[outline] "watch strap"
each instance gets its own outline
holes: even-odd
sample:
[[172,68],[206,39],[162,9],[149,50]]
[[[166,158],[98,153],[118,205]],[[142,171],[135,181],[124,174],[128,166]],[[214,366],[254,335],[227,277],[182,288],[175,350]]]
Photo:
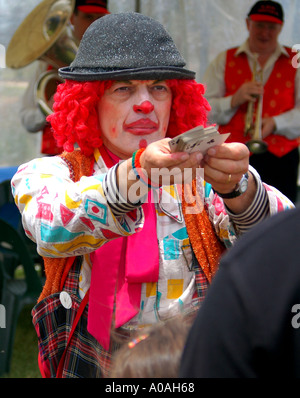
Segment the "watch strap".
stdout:
[[228,193],[220,193],[214,190],[215,193],[222,198],[227,199],[235,198],[238,197],[244,193],[245,191],[243,192],[239,189],[241,181],[246,178],[248,181],[248,173],[249,172],[245,173],[239,183],[238,183],[233,191]]

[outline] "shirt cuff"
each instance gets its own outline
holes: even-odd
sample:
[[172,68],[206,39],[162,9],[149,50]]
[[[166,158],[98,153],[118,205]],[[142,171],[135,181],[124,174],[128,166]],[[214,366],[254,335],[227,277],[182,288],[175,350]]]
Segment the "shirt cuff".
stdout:
[[259,175],[253,167],[249,165],[249,171],[253,176],[256,182],[257,190],[254,198],[250,206],[243,213],[239,214],[234,214],[226,207],[227,212],[233,222],[238,230],[242,233],[246,232],[254,226],[270,215],[269,202],[267,193],[263,185]]
[[221,112],[224,113],[233,113],[233,115],[236,111],[236,109],[232,109],[231,106],[232,96],[226,96],[228,97],[224,97],[220,103]]
[[120,164],[120,163],[116,164],[116,165],[109,169],[103,181],[103,191],[106,197],[106,199],[113,213],[116,217],[125,216],[123,215],[132,211],[141,206],[143,202],[140,201],[135,203],[131,203],[124,199],[120,192],[119,193],[119,188],[117,182],[117,170]]

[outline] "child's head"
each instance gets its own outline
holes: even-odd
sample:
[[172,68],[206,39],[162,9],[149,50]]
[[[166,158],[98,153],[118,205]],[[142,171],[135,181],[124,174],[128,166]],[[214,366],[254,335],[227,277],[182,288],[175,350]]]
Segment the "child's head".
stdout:
[[141,329],[129,342],[124,344],[114,355],[112,359],[112,365],[111,378],[177,378],[178,376],[180,361],[189,328],[189,324],[180,317],[174,318],[166,322],[162,322],[152,326]]

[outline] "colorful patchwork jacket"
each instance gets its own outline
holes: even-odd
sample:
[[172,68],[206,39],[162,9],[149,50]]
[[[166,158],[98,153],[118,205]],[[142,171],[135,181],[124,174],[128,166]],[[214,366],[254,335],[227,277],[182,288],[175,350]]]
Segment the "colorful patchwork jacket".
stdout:
[[[80,273],[79,294],[82,299],[90,285],[92,265],[89,254],[112,238],[134,234],[144,223],[142,207],[137,208],[134,217],[130,214],[120,218],[115,217],[108,204],[101,185],[108,170],[99,151],[96,149],[92,176],[83,177],[77,182],[73,182],[68,165],[61,157],[47,157],[33,160],[19,167],[18,171],[12,180],[12,188],[16,203],[22,215],[23,225],[28,237],[35,241],[40,255],[48,257],[63,257],[84,256]],[[154,284],[143,284],[142,289],[140,313],[130,321],[130,326],[149,324],[192,308],[196,302],[196,276],[193,267],[193,254],[183,215],[180,195],[181,191],[179,186],[166,186],[154,191],[157,220],[157,237],[159,248],[159,281]],[[217,235],[227,248],[231,246],[240,234],[243,226],[253,227],[249,222],[253,214],[234,215],[225,207],[223,201],[213,191],[210,185],[200,177],[197,182],[197,190],[209,218]],[[262,183],[256,172],[251,168],[257,183],[266,188],[268,204],[268,216],[293,207],[292,203],[277,190]],[[204,295],[209,282],[203,272],[198,279],[198,289],[200,279]]]

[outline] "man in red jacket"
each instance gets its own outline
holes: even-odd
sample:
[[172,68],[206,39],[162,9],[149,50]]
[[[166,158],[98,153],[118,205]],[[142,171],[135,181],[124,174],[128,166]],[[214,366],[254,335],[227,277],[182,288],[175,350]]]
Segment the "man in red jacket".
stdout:
[[[220,125],[219,132],[231,132],[230,141],[247,143],[252,137],[246,130],[246,117],[249,103],[253,103],[253,122],[260,113],[260,138],[264,141],[266,149],[264,153],[253,153],[249,162],[258,170],[263,180],[277,188],[295,202],[297,195],[297,189],[299,154],[298,150],[300,129],[300,70],[293,67],[292,60],[295,55],[290,48],[280,45],[278,41],[278,37],[282,29],[284,20],[284,13],[280,4],[274,1],[258,1],[251,9],[246,20],[249,37],[240,47],[227,50],[218,55],[208,68],[203,80],[207,85],[206,96],[212,107],[210,121]],[[262,113],[258,108],[260,97],[262,101]],[[254,68],[261,79],[254,75]]]

